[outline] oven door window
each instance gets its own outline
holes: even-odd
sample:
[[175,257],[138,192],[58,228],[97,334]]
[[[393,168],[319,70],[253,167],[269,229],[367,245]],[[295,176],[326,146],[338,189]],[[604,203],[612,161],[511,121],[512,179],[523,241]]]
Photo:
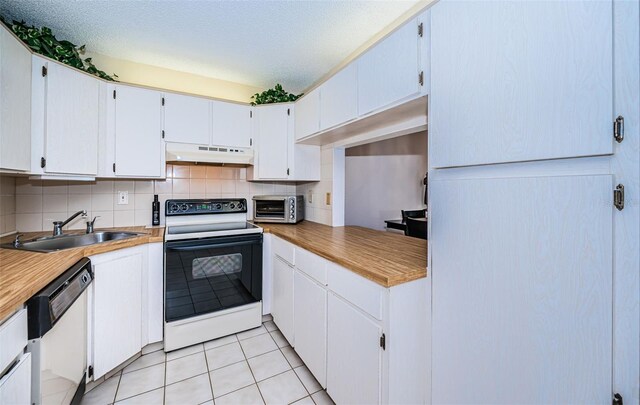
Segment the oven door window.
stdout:
[[261,300],[262,248],[262,235],[224,237],[190,241],[167,242],[165,246],[166,261],[165,266],[165,320],[169,322],[256,302]]
[[285,218],[285,200],[255,200],[255,218],[278,218],[280,219]]

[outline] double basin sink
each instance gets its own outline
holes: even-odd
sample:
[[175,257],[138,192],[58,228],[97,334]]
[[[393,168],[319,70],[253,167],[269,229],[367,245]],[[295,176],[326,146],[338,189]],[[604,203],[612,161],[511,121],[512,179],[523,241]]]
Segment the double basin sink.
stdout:
[[142,235],[141,233],[116,231],[99,231],[94,233],[84,234],[75,234],[47,237],[16,243],[9,243],[0,245],[0,247],[5,248],[39,252],[53,252],[66,249],[74,248],[96,244],[111,241],[121,240],[131,238]]

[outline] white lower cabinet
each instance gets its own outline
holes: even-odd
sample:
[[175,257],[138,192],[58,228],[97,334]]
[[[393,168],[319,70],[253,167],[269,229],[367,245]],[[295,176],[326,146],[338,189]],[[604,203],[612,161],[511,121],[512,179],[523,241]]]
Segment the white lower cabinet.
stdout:
[[272,313],[274,321],[314,376],[337,404],[412,404],[427,403],[430,393],[429,358],[430,284],[428,279],[424,278],[388,288],[376,284],[334,263],[272,235],[270,256],[273,263],[273,296]]
[[162,340],[162,243],[143,245],[102,254],[90,257],[95,275],[91,290],[92,302],[90,309],[90,358],[88,363],[93,365],[94,379],[99,378],[140,352],[145,345]]
[[294,323],[295,349],[308,368],[316,378],[323,388],[327,387],[326,371],[327,367],[327,292],[325,286],[319,284],[300,271],[296,269],[294,276],[294,306],[295,310]]
[[375,404],[380,403],[381,354],[382,350],[379,344],[382,331],[379,324],[334,294],[329,292],[328,303],[328,351],[327,392],[337,404]]
[[20,358],[16,364],[0,379],[0,404],[5,405],[27,405],[31,404],[31,353],[25,353]]
[[294,343],[294,269],[281,258],[275,255],[273,257],[273,290],[272,313],[273,319],[276,324],[284,336],[293,347]]

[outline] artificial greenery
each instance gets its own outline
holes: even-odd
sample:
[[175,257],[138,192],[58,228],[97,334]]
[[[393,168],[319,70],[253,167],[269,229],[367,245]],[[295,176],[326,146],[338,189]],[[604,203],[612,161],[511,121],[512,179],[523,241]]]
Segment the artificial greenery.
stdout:
[[290,93],[286,92],[280,84],[276,84],[274,88],[266,90],[261,93],[256,93],[251,97],[254,101],[251,102],[251,105],[268,104],[273,103],[288,102],[292,102],[296,100],[304,94],[297,95]]
[[79,47],[69,41],[63,40],[58,40],[52,32],[50,28],[46,27],[38,28],[34,26],[29,26],[23,21],[19,22],[14,20],[10,24],[1,17],[0,20],[10,29],[26,44],[35,52],[109,81],[115,81],[118,76],[114,73],[111,77],[103,71],[96,68],[91,58],[82,59],[81,55],[85,54],[85,44]]

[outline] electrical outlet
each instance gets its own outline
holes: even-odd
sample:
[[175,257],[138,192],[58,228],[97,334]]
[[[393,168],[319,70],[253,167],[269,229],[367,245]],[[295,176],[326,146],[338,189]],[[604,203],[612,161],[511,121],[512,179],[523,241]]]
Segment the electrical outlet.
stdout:
[[331,192],[327,192],[325,198],[326,202],[325,200],[326,205],[331,205]]
[[118,191],[118,205],[126,205],[129,203],[128,192],[129,191]]

